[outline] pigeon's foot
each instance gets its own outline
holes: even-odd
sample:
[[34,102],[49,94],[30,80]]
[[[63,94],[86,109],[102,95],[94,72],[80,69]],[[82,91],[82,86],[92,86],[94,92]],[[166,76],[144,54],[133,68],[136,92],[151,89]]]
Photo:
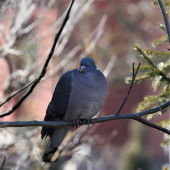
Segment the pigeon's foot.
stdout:
[[89,124],[92,123],[94,127],[94,123],[91,118],[86,118],[85,120],[84,118],[83,124],[87,123],[88,124],[88,128],[89,128]]
[[73,120],[74,127],[76,127],[76,130],[79,126],[80,124],[81,126],[81,120],[79,119],[75,119],[77,120]]
[[92,123],[94,127],[94,123],[91,118],[87,118],[85,119],[80,119],[82,120],[79,119],[73,120],[74,127],[77,129],[81,124],[82,123],[83,124],[87,123],[89,129],[89,124]]

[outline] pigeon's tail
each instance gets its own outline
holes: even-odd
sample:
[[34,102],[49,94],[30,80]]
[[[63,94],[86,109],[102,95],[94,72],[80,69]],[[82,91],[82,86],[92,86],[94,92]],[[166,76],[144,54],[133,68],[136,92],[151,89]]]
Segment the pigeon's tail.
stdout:
[[[73,127],[58,127],[56,128],[55,128],[53,132],[51,137],[50,138],[49,142],[45,151],[43,155],[42,160],[44,162],[51,162],[51,158],[53,157],[54,153],[55,153],[62,142],[67,134],[72,128]],[[60,152],[62,152],[61,150]],[[55,161],[57,161],[56,159]]]

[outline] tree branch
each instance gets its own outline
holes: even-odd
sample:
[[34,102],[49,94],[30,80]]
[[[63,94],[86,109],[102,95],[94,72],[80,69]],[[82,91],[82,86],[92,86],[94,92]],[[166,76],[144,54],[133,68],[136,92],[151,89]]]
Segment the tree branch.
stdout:
[[160,126],[154,124],[141,118],[137,119],[134,119],[146,125],[158,130],[161,131],[170,135],[170,130],[164,128]]
[[6,59],[9,71],[10,76],[11,75],[13,71],[11,62],[8,55],[7,54],[4,58]]
[[0,115],[0,118],[4,117],[11,114],[12,113],[19,107],[20,107],[20,106],[25,99],[30,95],[36,86],[45,75],[46,74],[46,70],[51,58],[52,58],[55,48],[56,44],[57,43],[60,36],[69,18],[70,14],[70,12],[72,8],[74,1],[75,0],[72,0],[72,1],[65,17],[60,29],[57,34],[54,40],[54,42],[49,55],[45,63],[41,72],[41,73],[37,79],[35,79],[35,81],[30,88],[21,98],[16,105],[13,106],[12,109],[7,112],[4,113]]
[[[157,107],[140,112],[132,114],[133,113],[123,114],[119,114],[125,103],[129,95],[131,90],[140,65],[139,63],[137,70],[134,74],[134,64],[133,67],[133,77],[131,85],[125,98],[121,106],[116,114],[108,116],[97,118],[92,119],[93,124],[94,123],[102,123],[108,121],[122,119],[132,119],[142,123],[148,126],[163,132],[170,135],[170,131],[167,129],[154,124],[142,118],[142,116],[154,113],[170,106],[170,101],[167,102]],[[74,2],[74,0],[72,0],[71,4],[67,12],[66,16],[60,29],[58,33],[55,38],[51,51],[44,65],[40,75],[39,76],[35,81],[30,88],[27,93],[25,93],[18,103],[9,111],[0,115],[0,118],[6,116],[10,114],[18,108],[21,104],[32,92],[35,87],[45,75],[47,67],[51,58],[52,58],[55,48],[57,42],[69,18],[69,15]],[[9,127],[18,127],[39,126],[52,127],[67,126],[74,126],[72,121],[59,121],[55,122],[45,121],[17,121],[15,122],[0,122],[0,128]],[[162,4],[161,0],[158,0],[159,3],[164,17],[168,35],[169,39],[169,44],[170,42],[170,33],[169,24],[163,7],[161,4]],[[81,121],[81,125],[84,125],[90,123],[84,123],[85,122]],[[160,72],[160,74],[164,77],[165,75]]]
[[[161,9],[164,19],[167,31],[168,37],[169,45],[170,47],[170,28],[168,19],[163,5],[161,0],[158,0],[159,5]],[[169,47],[168,50],[170,50]]]
[[133,77],[130,87],[126,96],[118,111],[117,111],[115,115],[118,115],[122,109],[125,103],[128,98],[133,85],[137,74],[140,66],[140,62],[137,68],[136,72],[134,72],[134,62],[132,68],[133,72]]
[[[107,116],[103,117],[97,118],[92,119],[92,122],[95,123],[102,123],[108,121],[122,119],[132,119],[142,123],[153,128],[168,134],[170,135],[170,131],[168,129],[161,127],[141,118],[141,117],[146,115],[155,113],[158,111],[160,111],[165,108],[169,106],[170,106],[170,101],[167,102],[157,107],[140,112],[132,114],[133,113],[123,114],[119,115],[119,114],[125,103],[129,95],[133,85],[134,81],[139,69],[140,65],[140,63],[138,66],[136,72],[134,72],[134,62],[132,67],[133,73],[133,77],[132,82],[129,89],[127,94],[117,113],[114,115]],[[18,121],[14,122],[0,122],[0,128],[9,127],[19,127],[38,126],[53,127],[66,126],[74,126],[74,125],[73,121],[59,121],[55,122],[47,121]],[[84,123],[84,121],[81,121],[81,125],[84,125],[89,123]]]
[[[135,113],[133,115],[133,113],[113,115],[103,117],[95,118],[92,119],[92,123],[91,121],[90,124],[95,123],[101,123],[113,120],[128,119],[132,119],[142,123],[143,124],[144,124],[158,130],[170,135],[170,131],[168,129],[161,127],[141,118],[141,117],[145,115],[152,114],[165,108],[169,106],[170,106],[170,101],[169,101],[164,104],[159,106],[160,107],[154,107],[156,108],[146,110],[141,112]],[[36,121],[24,121],[6,122],[0,122],[0,128],[9,127],[21,127],[38,126],[52,127],[67,126],[74,126],[73,121],[59,121],[55,122],[47,121],[38,121],[34,120]],[[81,121],[81,125],[85,125],[89,123],[83,123],[85,122]]]
[[7,98],[4,102],[0,104],[0,107],[10,100],[17,95],[27,88],[35,82],[35,80],[31,82],[18,91],[12,95]]

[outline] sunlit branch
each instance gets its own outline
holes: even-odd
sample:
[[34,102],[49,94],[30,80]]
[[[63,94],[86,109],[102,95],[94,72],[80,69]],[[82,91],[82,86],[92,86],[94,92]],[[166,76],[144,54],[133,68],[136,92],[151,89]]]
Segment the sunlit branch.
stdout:
[[45,76],[47,67],[53,55],[55,48],[55,47],[62,32],[69,18],[70,14],[70,12],[72,8],[74,1],[75,0],[72,0],[72,1],[69,8],[68,9],[67,13],[63,22],[60,29],[56,35],[55,40],[54,38],[54,42],[48,57],[45,63],[41,72],[41,73],[37,79],[35,79],[35,81],[30,88],[21,98],[16,105],[13,106],[12,109],[7,112],[4,113],[0,115],[0,119],[1,118],[5,116],[9,115],[15,111],[22,103],[32,92],[36,86],[44,76]]

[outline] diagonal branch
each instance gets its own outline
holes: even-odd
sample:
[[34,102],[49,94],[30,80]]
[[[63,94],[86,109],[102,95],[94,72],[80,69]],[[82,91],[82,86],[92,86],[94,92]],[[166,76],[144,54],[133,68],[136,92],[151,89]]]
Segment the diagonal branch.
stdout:
[[7,98],[4,102],[0,104],[0,107],[10,100],[17,95],[30,86],[35,82],[35,80],[31,82],[21,89],[12,95]]
[[68,9],[67,13],[61,26],[61,27],[56,36],[52,47],[49,55],[45,63],[41,72],[41,73],[37,79],[35,79],[35,81],[30,88],[21,98],[17,104],[12,107],[12,109],[7,112],[4,113],[0,115],[0,118],[4,117],[11,114],[12,113],[19,107],[20,107],[20,106],[25,99],[30,95],[36,86],[45,75],[46,74],[46,70],[51,58],[52,58],[55,48],[56,44],[57,43],[60,36],[69,18],[70,14],[70,12],[74,3],[74,0],[72,0],[72,1],[69,8]]
[[117,111],[115,115],[118,115],[122,109],[125,103],[128,98],[133,85],[137,74],[140,66],[140,62],[137,68],[136,72],[134,72],[134,62],[132,68],[133,72],[133,77],[130,87],[126,96],[118,111]]
[[[164,19],[167,31],[168,37],[169,45],[170,47],[170,28],[168,19],[163,5],[161,0],[158,0],[158,2],[160,6]],[[168,50],[170,50],[169,48]]]
[[7,54],[4,58],[6,59],[9,71],[9,74],[12,74],[13,71],[11,62],[8,55]]
[[[96,123],[101,123],[113,120],[128,119],[137,120],[135,121],[141,122],[141,123],[163,132],[170,135],[170,130],[167,129],[154,124],[141,118],[141,116],[155,113],[156,112],[168,107],[169,105],[170,107],[170,101],[167,102],[163,104],[158,107],[154,107],[156,108],[146,110],[141,112],[135,113],[134,114],[132,113],[113,115],[103,117],[93,118],[91,123],[89,124]],[[0,122],[0,128],[9,127],[21,127],[38,126],[52,127],[69,126],[74,126],[73,121],[59,121],[55,122],[47,121],[39,121],[33,120],[35,121],[24,121],[6,122]],[[89,123],[84,123],[84,121],[81,121],[81,125],[84,125]]]
[[168,134],[170,135],[170,130],[164,128],[160,126],[154,124],[141,118],[137,118],[139,119],[134,119],[142,123],[143,124],[144,124],[158,130]]

